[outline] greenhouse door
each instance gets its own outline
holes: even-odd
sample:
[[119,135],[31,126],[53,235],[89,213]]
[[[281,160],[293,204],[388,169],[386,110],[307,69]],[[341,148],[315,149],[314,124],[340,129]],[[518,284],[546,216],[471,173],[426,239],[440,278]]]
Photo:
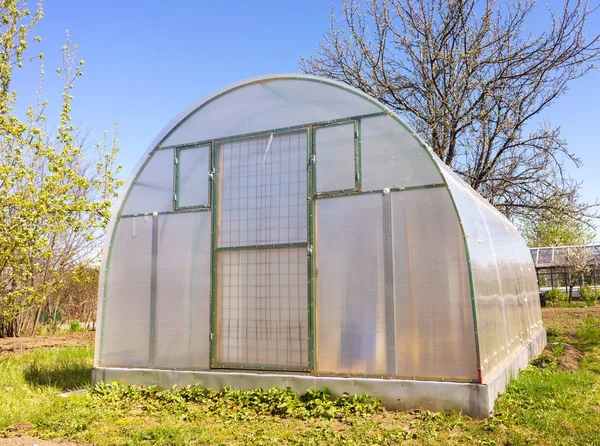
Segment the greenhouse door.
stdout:
[[267,370],[309,370],[309,338],[307,236],[307,132],[303,130],[221,142],[216,145],[216,187],[214,192],[213,255],[212,360],[212,368],[262,369]]

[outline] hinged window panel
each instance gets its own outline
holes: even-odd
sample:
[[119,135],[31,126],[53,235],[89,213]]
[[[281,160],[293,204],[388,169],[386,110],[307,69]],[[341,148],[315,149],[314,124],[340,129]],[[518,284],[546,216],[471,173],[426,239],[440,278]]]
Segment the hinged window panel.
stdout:
[[196,207],[208,207],[210,204],[209,200],[210,166],[210,145],[202,145],[194,147],[182,149],[178,149],[176,161],[177,175],[176,201],[178,209]]
[[358,179],[358,172],[356,166],[356,152],[357,134],[354,121],[315,128],[316,175],[317,193],[340,191],[355,190]]

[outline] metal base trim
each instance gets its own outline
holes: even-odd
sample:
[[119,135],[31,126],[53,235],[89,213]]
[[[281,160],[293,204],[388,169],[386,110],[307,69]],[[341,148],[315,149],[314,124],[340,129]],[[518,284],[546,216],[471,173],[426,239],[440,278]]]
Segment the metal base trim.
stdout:
[[452,409],[475,418],[485,418],[491,414],[496,397],[505,390],[508,384],[531,359],[540,354],[546,344],[546,332],[543,328],[529,343],[522,347],[505,366],[483,384],[475,384],[450,382],[369,378],[350,378],[287,374],[254,373],[227,371],[196,371],[132,368],[116,368],[96,367],[93,371],[93,382],[103,381],[134,385],[156,385],[160,388],[185,387],[195,384],[218,389],[224,386],[231,386],[237,389],[246,389],[280,387],[291,387],[295,392],[303,393],[310,389],[327,387],[333,396],[338,397],[345,393],[356,394],[365,393],[381,400],[385,408],[393,410],[404,410],[417,408],[436,411]]

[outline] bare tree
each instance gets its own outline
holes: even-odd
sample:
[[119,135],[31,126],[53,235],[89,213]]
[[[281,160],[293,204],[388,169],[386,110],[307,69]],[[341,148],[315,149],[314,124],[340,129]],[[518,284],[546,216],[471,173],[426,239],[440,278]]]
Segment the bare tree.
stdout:
[[[566,212],[577,218],[595,216],[597,203],[580,203],[579,184],[564,172],[565,160],[580,166],[580,160],[569,150],[559,128],[540,115],[554,100],[566,91],[570,82],[586,74],[598,59],[600,51],[600,36],[585,38],[584,29],[590,13],[585,1],[565,1],[559,14],[550,10],[546,28],[534,33],[540,22],[534,23],[535,0],[367,0],[359,3],[354,0],[342,0],[342,16],[338,18],[333,10],[330,27],[313,56],[301,60],[303,71],[340,80],[364,91],[402,115],[427,142],[438,156],[475,189],[510,218],[527,217],[545,210],[557,215]],[[562,209],[560,203],[570,203],[569,209]]]

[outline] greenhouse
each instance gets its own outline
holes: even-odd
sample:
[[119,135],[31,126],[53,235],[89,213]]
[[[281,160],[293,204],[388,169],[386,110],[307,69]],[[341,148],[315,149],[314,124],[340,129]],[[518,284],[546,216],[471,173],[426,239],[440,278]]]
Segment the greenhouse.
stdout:
[[569,294],[569,284],[575,284],[571,294],[575,297],[580,297],[579,288],[584,285],[589,285],[595,289],[600,289],[600,245],[594,245],[561,246],[529,248],[536,270],[540,292],[545,292],[555,288],[560,289]]
[[209,387],[264,388],[288,386],[298,391],[327,387],[334,395],[365,392],[380,399],[389,408],[455,409],[480,418],[488,415],[499,392],[545,345],[534,263],[522,237],[510,222],[442,163],[418,136],[391,111],[358,89],[324,78],[294,74],[253,78],[226,88],[198,101],[174,119],[156,138],[133,171],[114,210],[104,246],[100,284],[94,380],[166,387],[200,384]]

